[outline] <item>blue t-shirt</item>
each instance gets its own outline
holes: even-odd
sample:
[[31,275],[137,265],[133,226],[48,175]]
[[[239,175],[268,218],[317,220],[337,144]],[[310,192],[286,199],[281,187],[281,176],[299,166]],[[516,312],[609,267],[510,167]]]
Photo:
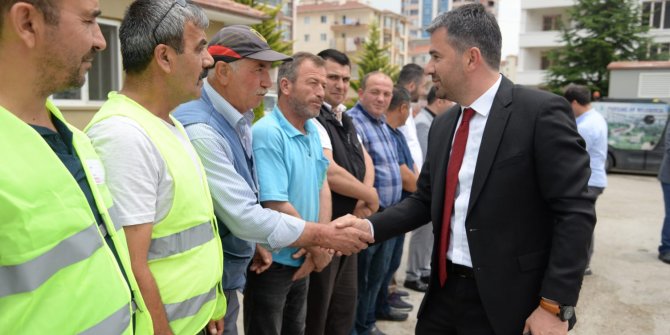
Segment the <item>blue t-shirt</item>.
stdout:
[[[414,171],[414,162],[412,158],[410,148],[409,150],[408,144],[405,137],[401,131],[394,129],[387,125],[390,130],[397,148],[398,156],[398,165],[400,166],[404,164],[412,171]],[[401,200],[407,197],[412,193],[402,190]]]
[[[257,169],[260,201],[288,201],[297,211],[304,220],[318,222],[319,214],[319,193],[325,179],[329,161],[324,157],[317,129],[312,122],[305,122],[306,135],[290,124],[276,105],[272,112],[254,124],[253,129],[253,148]],[[298,267],[302,264],[304,259],[294,259],[290,256],[299,249],[286,247],[273,254],[273,261],[281,264]]]

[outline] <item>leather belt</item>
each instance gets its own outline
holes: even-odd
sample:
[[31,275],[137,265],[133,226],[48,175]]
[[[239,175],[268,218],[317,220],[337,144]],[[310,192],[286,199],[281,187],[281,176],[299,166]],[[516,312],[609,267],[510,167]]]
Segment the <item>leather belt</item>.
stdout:
[[457,264],[455,264],[448,260],[447,265],[447,277],[456,276],[454,277],[473,279],[475,278],[473,269],[469,267],[463,265]]

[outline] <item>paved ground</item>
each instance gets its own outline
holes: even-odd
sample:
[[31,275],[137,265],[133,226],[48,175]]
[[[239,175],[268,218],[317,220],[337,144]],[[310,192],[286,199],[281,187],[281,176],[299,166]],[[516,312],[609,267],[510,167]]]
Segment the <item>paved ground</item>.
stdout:
[[[597,207],[598,221],[595,234],[595,253],[592,260],[593,275],[585,278],[577,309],[578,322],[575,328],[570,334],[577,335],[643,334],[648,335],[670,335],[670,265],[661,262],[656,258],[663,216],[663,202],[659,183],[654,177],[617,174],[611,174],[609,178],[609,186],[598,200]],[[389,335],[413,334],[416,321],[416,311],[422,298],[421,294],[412,291],[410,300],[416,306],[408,321],[396,323],[390,322],[379,322],[378,327]],[[400,282],[403,282],[405,264],[403,264],[399,275]]]
[[[598,200],[597,207],[598,221],[595,234],[595,251],[591,266],[594,274],[585,278],[577,310],[578,322],[571,335],[670,335],[670,265],[660,262],[657,258],[657,249],[664,212],[660,186],[655,177],[618,174],[610,174],[609,179],[609,186]],[[415,307],[408,320],[404,322],[379,322],[378,327],[389,335],[400,335],[413,334],[416,321],[416,312],[423,295],[410,290],[410,301]],[[398,273],[399,283],[404,282],[404,270],[406,265],[404,261]],[[239,326],[242,331],[242,315],[240,315]]]

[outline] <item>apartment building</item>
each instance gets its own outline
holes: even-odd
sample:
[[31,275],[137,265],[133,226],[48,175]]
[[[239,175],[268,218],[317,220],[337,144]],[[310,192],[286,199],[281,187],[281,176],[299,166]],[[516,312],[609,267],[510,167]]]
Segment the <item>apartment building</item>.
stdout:
[[[532,86],[541,86],[545,81],[547,70],[550,64],[547,56],[550,50],[563,46],[560,35],[559,23],[567,21],[568,11],[574,4],[574,0],[521,0],[521,22],[519,42],[519,53],[516,83]],[[650,27],[650,35],[655,42],[659,43],[659,47],[649,52],[653,53],[667,52],[670,48],[670,0],[640,0],[643,12],[649,18],[647,23]]]
[[293,24],[295,17],[296,12],[297,0],[257,0],[257,2],[276,8],[277,6],[281,6],[281,9],[277,16],[277,20],[279,24],[279,28],[283,31],[283,37],[286,41],[290,41],[294,39],[295,32]]
[[[80,128],[84,127],[106,100],[109,92],[119,90],[122,83],[122,63],[119,38],[119,29],[125,10],[132,1],[128,0],[100,0],[100,8],[103,14],[97,19],[107,43],[107,48],[97,55],[87,76],[87,80],[83,87],[52,95],[53,102],[61,109],[68,121]],[[224,26],[236,24],[250,25],[259,23],[266,18],[264,13],[245,5],[239,4],[231,0],[193,0],[193,2],[201,6],[210,20],[207,36],[212,36]]]
[[[371,24],[376,23],[380,32],[379,43],[387,47],[387,53],[391,63],[401,66],[409,62],[408,45],[408,27],[406,17],[391,11],[378,9],[360,1],[344,0],[323,1],[315,0],[303,0],[297,7],[297,16],[294,24],[296,33],[294,41],[294,50],[316,53],[324,49],[333,48],[344,52],[354,61],[362,55],[364,43],[368,37]],[[357,78],[357,65],[352,63],[352,75]]]
[[496,15],[498,9],[497,0],[402,0],[401,5],[401,12],[409,20],[409,31],[410,43],[409,51],[412,62],[416,63],[423,66],[428,62],[428,57],[421,53],[427,50],[426,46],[430,35],[424,30],[429,26],[433,19],[441,13],[445,12],[451,9],[459,7],[465,4],[477,2],[481,3],[490,11]]

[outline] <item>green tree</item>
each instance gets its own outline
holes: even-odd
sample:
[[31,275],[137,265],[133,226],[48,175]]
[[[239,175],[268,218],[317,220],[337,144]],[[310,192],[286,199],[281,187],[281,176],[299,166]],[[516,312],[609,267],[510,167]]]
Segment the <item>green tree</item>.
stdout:
[[358,66],[358,80],[351,80],[350,83],[351,88],[356,92],[360,86],[360,80],[368,73],[375,71],[380,71],[390,76],[395,83],[395,81],[399,72],[398,66],[391,64],[386,50],[390,47],[386,45],[380,45],[379,41],[380,37],[380,33],[376,22],[373,22],[370,26],[369,36],[363,44],[363,53],[355,62]]
[[609,74],[606,66],[613,61],[628,61],[648,59],[648,51],[652,41],[647,34],[649,28],[647,24],[643,24],[640,8],[638,0],[577,0],[574,7],[568,9],[568,19],[561,24],[561,39],[566,46],[551,51],[548,55],[551,65],[548,70],[547,81],[548,88],[555,92],[560,92],[568,83],[575,83],[589,86],[594,91],[600,91],[603,95],[607,95],[609,84]]
[[[250,26],[260,33],[266,40],[272,50],[289,55],[292,55],[293,41],[284,40],[284,31],[281,27],[277,18],[281,10],[285,3],[281,1],[280,5],[273,7],[265,4],[257,0],[235,0],[235,2],[247,5],[258,10],[263,11],[267,17],[261,23]],[[264,116],[264,105],[262,102],[261,105],[254,109],[254,122]],[[274,62],[273,67],[277,66],[282,62]]]

